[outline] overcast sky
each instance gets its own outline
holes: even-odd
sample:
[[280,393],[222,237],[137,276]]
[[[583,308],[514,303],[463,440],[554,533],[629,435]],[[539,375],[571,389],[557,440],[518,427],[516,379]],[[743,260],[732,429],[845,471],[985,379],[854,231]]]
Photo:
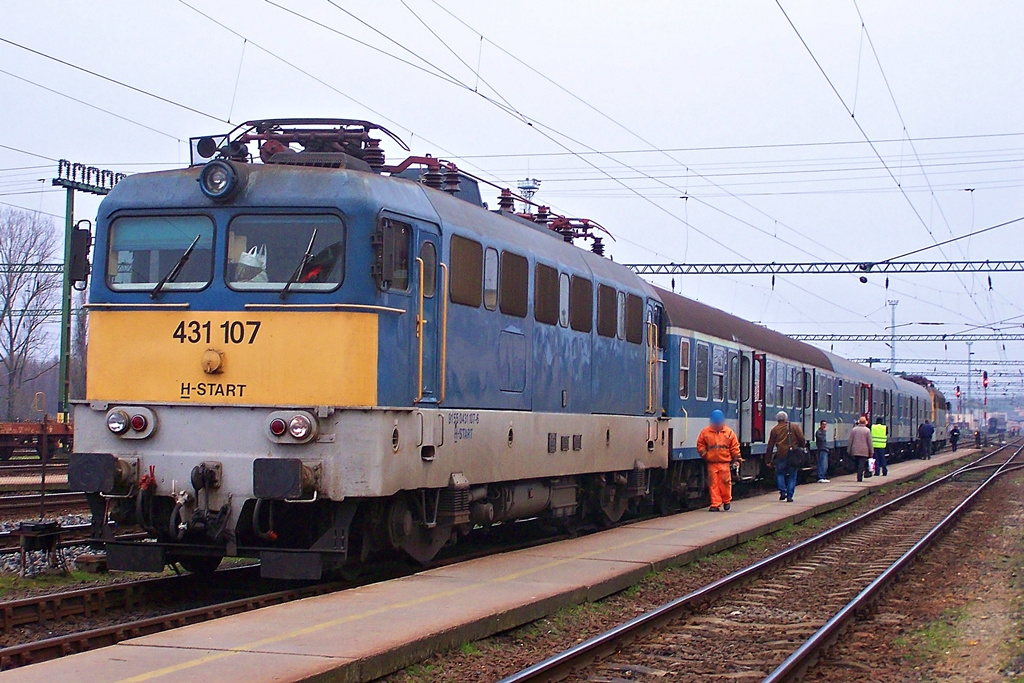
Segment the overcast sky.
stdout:
[[[35,1],[5,4],[0,46],[0,202],[63,216],[63,193],[48,185],[60,158],[130,173],[187,164],[189,136],[223,132],[248,119],[290,116],[329,116],[375,120],[405,139],[415,154],[435,154],[505,186],[530,176],[543,182],[536,198],[563,214],[596,219],[617,238],[608,251],[619,262],[727,262],[880,260],[1024,215],[1024,3],[783,0],[635,2],[471,2],[467,0],[288,0],[68,3]],[[676,276],[676,291],[785,332],[887,333],[890,299],[897,299],[898,332],[938,333],[989,327],[1024,333],[1023,274],[981,275],[922,275],[858,280],[853,276],[799,276],[757,277]],[[1024,222],[912,256],[921,260],[1021,258]],[[965,344],[901,344],[899,357],[965,358]],[[978,343],[976,358],[1021,358],[1024,344]],[[851,357],[889,356],[885,344],[836,344],[835,351]],[[80,196],[76,218],[94,218],[97,201]],[[24,47],[121,82],[149,95],[53,61]],[[496,191],[484,187],[485,199],[494,207]],[[401,152],[386,144],[392,161]]]

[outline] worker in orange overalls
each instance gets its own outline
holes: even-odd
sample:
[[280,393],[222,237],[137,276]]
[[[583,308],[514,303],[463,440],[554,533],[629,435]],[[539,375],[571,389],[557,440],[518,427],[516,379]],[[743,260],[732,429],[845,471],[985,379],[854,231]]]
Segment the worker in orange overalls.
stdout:
[[716,409],[711,412],[709,425],[702,430],[697,439],[697,452],[707,463],[711,503],[710,512],[718,512],[723,506],[726,511],[730,510],[732,497],[731,490],[731,469],[734,463],[737,465],[742,462],[738,437],[725,423],[724,412]]

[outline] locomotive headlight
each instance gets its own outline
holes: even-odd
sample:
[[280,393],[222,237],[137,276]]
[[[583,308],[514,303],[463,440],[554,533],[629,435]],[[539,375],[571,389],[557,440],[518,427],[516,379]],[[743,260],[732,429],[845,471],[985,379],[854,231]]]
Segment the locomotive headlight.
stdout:
[[310,436],[313,427],[309,418],[303,415],[297,415],[290,420],[288,427],[289,434],[294,438],[298,440],[303,440]]
[[218,202],[226,202],[235,196],[245,184],[245,174],[239,171],[238,167],[230,161],[219,159],[206,164],[200,174],[198,180],[201,190],[206,197]]
[[129,416],[124,411],[116,410],[109,413],[106,420],[107,427],[114,435],[121,435],[128,431],[130,424]]

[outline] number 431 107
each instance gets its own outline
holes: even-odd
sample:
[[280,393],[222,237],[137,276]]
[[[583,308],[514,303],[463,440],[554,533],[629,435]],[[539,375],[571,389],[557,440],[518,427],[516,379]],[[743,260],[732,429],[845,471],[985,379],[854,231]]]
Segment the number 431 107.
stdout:
[[213,343],[214,337],[218,342],[222,340],[224,344],[253,344],[261,326],[261,321],[226,321],[215,328],[210,321],[203,322],[193,321],[179,321],[172,337],[183,344]]

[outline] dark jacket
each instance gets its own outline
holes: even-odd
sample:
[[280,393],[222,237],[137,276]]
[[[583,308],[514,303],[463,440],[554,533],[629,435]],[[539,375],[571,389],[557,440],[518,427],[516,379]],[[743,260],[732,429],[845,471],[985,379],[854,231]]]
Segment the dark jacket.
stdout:
[[929,440],[933,438],[934,432],[934,427],[929,423],[923,423],[919,428],[918,433],[918,437],[925,440]]
[[827,439],[827,430],[819,428],[815,433],[815,445],[816,449],[820,451],[824,450],[828,450]]

